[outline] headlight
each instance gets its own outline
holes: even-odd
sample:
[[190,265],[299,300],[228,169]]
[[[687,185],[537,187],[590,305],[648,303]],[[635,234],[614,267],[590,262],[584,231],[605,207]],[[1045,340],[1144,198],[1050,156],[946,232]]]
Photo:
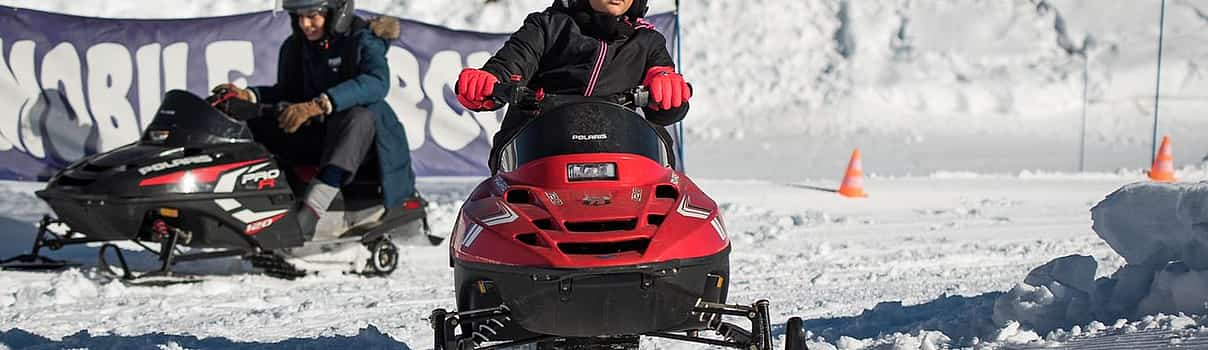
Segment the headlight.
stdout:
[[170,131],[164,130],[152,130],[147,132],[147,141],[154,143],[162,143],[170,136]]
[[616,163],[575,163],[567,165],[567,171],[568,181],[608,180],[617,180],[616,167]]

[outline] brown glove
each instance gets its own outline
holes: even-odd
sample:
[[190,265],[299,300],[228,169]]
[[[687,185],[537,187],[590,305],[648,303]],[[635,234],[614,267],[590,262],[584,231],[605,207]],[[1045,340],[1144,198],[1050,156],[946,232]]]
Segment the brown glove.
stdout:
[[318,101],[309,101],[307,102],[297,103],[289,105],[282,111],[278,117],[279,127],[287,133],[293,133],[308,121],[313,118],[324,114],[324,109]]
[[214,87],[211,92],[214,94],[219,95],[225,94],[228,92],[232,92],[236,93],[235,98],[245,101],[253,101],[253,96],[251,91],[246,89],[242,89],[233,84],[225,83],[226,84],[221,84]]

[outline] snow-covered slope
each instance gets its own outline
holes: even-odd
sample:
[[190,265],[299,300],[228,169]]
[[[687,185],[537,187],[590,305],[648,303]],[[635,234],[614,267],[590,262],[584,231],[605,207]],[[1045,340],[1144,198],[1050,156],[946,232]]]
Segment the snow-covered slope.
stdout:
[[[1004,329],[991,318],[994,300],[1033,268],[1056,256],[1083,254],[1095,256],[1105,267],[1118,268],[1124,261],[1089,229],[1088,207],[1129,178],[1084,178],[1062,177],[1018,177],[869,179],[870,198],[852,201],[811,187],[832,187],[834,183],[778,183],[763,181],[704,180],[699,182],[722,206],[733,241],[731,302],[771,299],[775,323],[780,324],[791,315],[803,316],[816,339],[846,349],[875,348],[893,343],[965,346],[1036,338],[1002,336]],[[60,341],[57,346],[100,344],[178,344],[187,348],[222,346],[247,347],[269,344],[285,346],[313,338],[336,343],[405,345],[412,348],[427,348],[432,333],[424,319],[433,308],[454,306],[451,268],[447,268],[447,247],[409,247],[397,272],[388,278],[366,278],[330,273],[291,282],[230,271],[229,263],[204,266],[220,273],[204,283],[163,288],[126,286],[95,273],[95,248],[81,247],[77,250],[51,253],[85,263],[85,269],[51,274],[0,272],[0,343],[19,346]],[[450,227],[458,205],[474,183],[466,180],[424,180],[420,188],[433,202],[433,227]],[[4,257],[27,247],[35,217],[0,233]],[[13,207],[37,204],[33,196],[4,196],[0,202]],[[665,349],[697,349],[703,347],[653,340],[647,347]],[[33,186],[3,184],[11,192],[25,192]]]
[[[1144,168],[1149,163],[1160,0],[990,0],[952,1],[878,0],[874,1],[704,0],[683,2],[684,36],[683,70],[698,89],[687,124],[689,169],[704,176],[732,178],[771,178],[784,181],[838,177],[850,149],[862,147],[867,171],[886,175],[927,174],[940,170],[1015,172],[1022,170],[1072,171],[1078,169],[1083,61],[1089,57],[1089,94],[1086,168],[1098,171]],[[1208,55],[1208,2],[1193,0],[1169,0],[1167,5],[1160,132],[1174,136],[1177,165],[1197,163],[1208,151],[1208,140],[1198,136],[1208,122],[1197,114],[1208,105],[1208,68],[1201,63]],[[406,1],[362,0],[360,7],[456,28],[494,32],[514,31],[526,13],[544,8],[550,0],[484,0]],[[149,0],[82,2],[71,0],[3,0],[0,4],[94,16],[152,18],[221,15],[274,8],[272,0]],[[673,9],[672,0],[652,0],[655,12]],[[774,165],[775,171],[749,171]]]

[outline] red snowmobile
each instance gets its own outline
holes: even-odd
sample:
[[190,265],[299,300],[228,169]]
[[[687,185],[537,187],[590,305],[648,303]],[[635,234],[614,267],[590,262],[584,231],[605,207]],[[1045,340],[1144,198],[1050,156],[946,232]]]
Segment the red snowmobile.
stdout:
[[[634,110],[646,104],[649,94],[643,87],[608,98],[554,95],[501,83],[496,88],[495,99],[514,108],[532,108],[540,112],[500,149],[498,173],[477,186],[461,209],[450,242],[451,265],[454,269],[458,311],[434,310],[430,318],[435,334],[435,350],[489,349],[536,343],[539,348],[637,348],[641,335],[744,349],[772,349],[772,337],[767,300],[760,300],[751,305],[726,304],[731,244],[717,205],[690,180],[675,169],[672,141],[665,129],[651,125]],[[802,319],[795,317],[788,320],[786,350],[806,349]],[[750,320],[749,330],[727,321],[726,315]],[[708,331],[716,332],[718,337],[701,336]]]

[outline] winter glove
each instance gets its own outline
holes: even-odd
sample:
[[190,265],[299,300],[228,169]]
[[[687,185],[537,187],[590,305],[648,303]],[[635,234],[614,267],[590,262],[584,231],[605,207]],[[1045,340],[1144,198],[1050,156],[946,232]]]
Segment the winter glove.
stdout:
[[233,84],[226,83],[215,86],[211,91],[214,95],[222,95],[230,92],[234,92],[237,99],[250,102],[254,102],[254,96],[250,90],[240,88]]
[[465,107],[473,111],[487,111],[496,109],[496,104],[491,98],[495,85],[499,80],[491,73],[479,69],[465,68],[460,74],[457,83],[457,100]]
[[673,67],[663,66],[656,66],[648,69],[643,82],[650,92],[652,103],[646,107],[656,111],[680,107],[691,98],[691,90],[686,82],[681,75],[675,72]]
[[287,133],[291,134],[312,118],[319,116],[324,115],[324,109],[318,100],[306,102],[291,104],[284,109],[278,117],[278,126]]
[[374,34],[379,37],[388,40],[394,40],[399,38],[401,33],[400,24],[398,19],[390,16],[381,16],[369,22],[369,27]]

